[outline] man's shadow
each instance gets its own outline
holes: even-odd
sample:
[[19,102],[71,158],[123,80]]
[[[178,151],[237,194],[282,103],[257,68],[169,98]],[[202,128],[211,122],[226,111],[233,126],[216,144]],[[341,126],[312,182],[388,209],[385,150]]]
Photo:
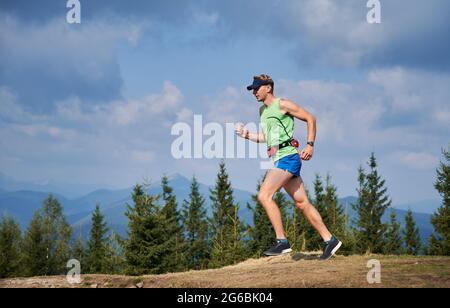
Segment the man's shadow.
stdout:
[[292,259],[295,261],[308,260],[319,260],[320,254],[321,253],[309,253],[307,254],[299,252],[292,255]]

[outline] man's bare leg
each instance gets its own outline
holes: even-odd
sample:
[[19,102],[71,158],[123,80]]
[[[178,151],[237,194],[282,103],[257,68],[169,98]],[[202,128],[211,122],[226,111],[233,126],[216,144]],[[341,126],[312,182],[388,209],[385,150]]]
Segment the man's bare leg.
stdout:
[[258,200],[262,205],[265,209],[267,214],[276,234],[276,239],[284,239],[286,238],[283,227],[281,215],[280,211],[276,202],[272,199],[274,194],[281,188],[290,180],[292,179],[293,175],[286,171],[279,169],[271,169],[267,174],[265,180],[261,186],[260,191],[258,195]]
[[295,202],[297,208],[302,212],[305,217],[320,235],[324,241],[329,241],[332,237],[332,235],[327,228],[324,223],[320,214],[313,205],[309,202],[304,186],[303,180],[298,177],[294,177],[287,182],[283,187]]

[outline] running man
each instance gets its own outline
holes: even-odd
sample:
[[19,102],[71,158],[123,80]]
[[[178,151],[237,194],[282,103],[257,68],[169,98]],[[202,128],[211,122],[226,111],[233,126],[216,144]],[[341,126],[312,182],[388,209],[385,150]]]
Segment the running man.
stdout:
[[[342,244],[336,237],[332,235],[324,224],[321,216],[308,200],[303,181],[300,175],[302,160],[308,161],[313,157],[316,132],[316,120],[314,116],[296,104],[289,100],[274,97],[274,81],[267,74],[254,77],[253,85],[247,86],[248,91],[252,91],[257,100],[263,104],[260,109],[260,120],[263,133],[250,133],[242,124],[236,128],[236,134],[243,138],[259,143],[267,143],[269,156],[273,161],[275,167],[268,172],[259,192],[258,199],[265,209],[276,234],[276,245],[263,253],[267,256],[276,256],[291,252],[292,250],[284,232],[281,215],[278,206],[273,199],[274,194],[283,187],[293,200],[298,208],[323,239],[325,243],[323,253],[319,259],[326,260],[333,256]],[[294,138],[294,118],[307,122],[308,136],[307,146],[302,150],[298,151],[298,143]]]

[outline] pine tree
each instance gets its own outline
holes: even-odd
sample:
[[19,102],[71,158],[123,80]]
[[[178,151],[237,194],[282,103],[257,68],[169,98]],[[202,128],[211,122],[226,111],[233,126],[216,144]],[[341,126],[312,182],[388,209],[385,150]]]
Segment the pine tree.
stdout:
[[42,276],[47,275],[47,268],[48,248],[45,241],[44,231],[43,224],[43,219],[39,213],[40,212],[35,212],[26,232],[24,239],[23,258],[24,258],[23,265],[24,275],[29,276]]
[[166,251],[164,252],[163,265],[162,265],[167,272],[172,272],[183,271],[185,268],[185,245],[181,227],[180,224],[180,214],[177,209],[177,204],[176,197],[173,193],[173,189],[169,185],[168,179],[165,175],[162,179],[163,200],[164,204],[162,209],[162,213],[165,221],[163,225],[165,229],[165,241]]
[[[282,219],[283,226],[285,230],[285,234],[293,250],[301,250],[306,242],[305,239],[306,232],[303,231],[312,229],[311,225],[305,219],[299,212],[296,208],[294,202],[287,198],[285,194],[280,191],[275,193],[274,198],[275,203],[278,205]],[[271,243],[273,246],[275,234],[273,229],[271,226],[272,234]],[[266,218],[270,226],[270,222],[266,213]],[[270,248],[271,244],[270,246],[266,248]]]
[[101,212],[99,203],[97,204],[94,212],[92,216],[92,225],[90,233],[90,238],[88,242],[87,254],[86,259],[86,268],[88,273],[105,273],[105,269],[107,261],[106,257],[107,241],[107,234],[108,230],[107,225]]
[[413,214],[411,210],[408,210],[407,214],[405,218],[405,222],[404,239],[406,247],[405,248],[406,254],[411,255],[418,255],[420,251],[421,247],[421,241],[418,227],[417,227],[413,217]]
[[124,273],[125,266],[125,262],[123,250],[121,245],[124,241],[118,234],[113,231],[108,238],[106,248],[106,261],[104,271],[108,274],[120,274]]
[[429,239],[427,248],[426,249],[426,253],[429,255],[444,255],[441,239],[438,239],[436,234],[434,233],[432,234],[431,234]]
[[[309,251],[318,249],[319,241],[315,238],[318,236],[316,230],[312,226],[309,221],[305,218],[299,209],[290,201],[288,201],[294,208],[292,212],[291,224],[287,228],[288,237],[291,245],[294,249],[301,251]],[[305,187],[306,196],[308,200],[312,200],[308,189]]]
[[320,214],[321,215],[324,222],[328,221],[327,212],[326,202],[326,198],[322,180],[321,176],[317,173],[315,176],[314,186],[315,200],[314,199],[315,206],[317,210]]
[[383,252],[385,254],[391,254],[398,255],[403,253],[403,246],[402,248],[403,241],[401,235],[401,227],[400,223],[397,223],[395,212],[394,210],[391,210],[390,217],[390,223],[389,223],[386,235],[386,243],[385,248]]
[[70,256],[70,243],[72,232],[72,230],[63,213],[63,208],[57,199],[50,195],[46,201],[44,201],[43,212],[43,218],[44,228],[49,255],[49,270],[48,274],[64,274],[66,271],[66,266]]
[[0,278],[6,278],[19,276],[21,273],[21,254],[22,236],[19,224],[11,218],[2,217],[0,220]]
[[348,219],[344,212],[344,208],[339,204],[338,200],[337,191],[337,187],[331,183],[331,175],[327,174],[325,185],[325,191],[323,201],[326,214],[323,216],[324,222],[327,227],[331,233],[341,240],[343,244],[342,248],[340,249],[340,253],[349,254],[353,252],[352,241],[351,236],[347,229],[347,223]]
[[205,201],[199,191],[199,186],[195,177],[193,177],[191,185],[191,191],[188,200],[183,201],[182,219],[183,231],[187,247],[185,252],[186,264],[189,269],[205,269],[208,265],[210,254],[210,249],[208,241],[208,220],[205,207],[204,208]]
[[248,244],[250,252],[253,256],[258,257],[262,256],[263,252],[267,250],[274,244],[275,234],[273,228],[264,208],[258,199],[258,195],[261,187],[261,182],[263,182],[265,177],[263,177],[262,180],[257,183],[257,190],[256,194],[252,195],[252,199],[255,205],[254,207],[247,203],[247,208],[252,212],[253,222],[253,226],[248,228],[248,233],[250,238]]
[[[244,259],[247,255],[241,244],[244,228],[237,215],[238,206],[234,203],[233,190],[227,174],[223,160],[220,164],[215,187],[211,192],[210,198],[212,202],[213,216],[211,221],[212,233],[212,242],[213,246],[211,256],[210,267],[220,267],[236,263]],[[233,230],[237,227],[237,231]]]
[[[277,205],[280,211],[283,226],[285,227],[291,224],[291,217],[290,213],[292,209],[291,205],[293,204],[287,200],[286,196],[283,192],[279,191],[274,194],[273,200]],[[272,243],[273,245],[273,240]]]
[[440,163],[440,167],[437,171],[437,179],[434,186],[441,196],[442,198],[442,205],[432,217],[430,222],[433,224],[435,231],[430,237],[429,244],[428,253],[432,255],[450,255],[450,145],[447,151],[443,150],[443,155],[446,161]]
[[145,191],[142,185],[137,184],[133,191],[132,197],[134,204],[133,206],[127,205],[127,210],[126,215],[129,221],[128,239],[124,244],[124,252],[126,260],[126,273],[131,275],[158,274],[165,272],[162,264],[163,252],[165,249],[165,245],[164,241],[165,237],[163,224],[164,220],[160,209],[157,204],[159,197],[150,195]]
[[[325,194],[322,180],[320,175],[316,174],[314,184],[314,190],[315,196],[314,201],[314,205],[317,210],[320,214],[324,222],[328,221],[328,213],[325,202],[325,197],[326,198]],[[319,233],[315,230],[311,224],[306,224],[306,231],[307,243],[306,248],[311,251],[320,250],[323,248],[323,240]]]
[[72,258],[77,260],[79,261],[81,265],[81,269],[82,273],[84,273],[86,264],[85,265],[86,259],[86,254],[84,244],[81,236],[79,236],[75,242],[75,243],[72,250]]
[[239,204],[235,204],[234,209],[232,212],[232,216],[230,217],[231,221],[231,243],[230,247],[228,251],[228,257],[224,258],[227,259],[230,264],[235,264],[239,262],[248,258],[250,254],[245,244],[244,240],[246,227],[241,221],[238,216],[239,210]]
[[43,275],[55,275],[64,274],[66,270],[66,265],[70,255],[70,240],[72,231],[63,214],[62,208],[57,199],[50,195],[44,202],[43,206],[35,214],[31,222],[25,237],[24,250],[24,263],[27,274],[32,276]]
[[358,171],[359,175],[358,203],[351,205],[357,214],[356,227],[355,229],[358,251],[362,253],[382,253],[385,244],[384,240],[387,227],[381,220],[386,209],[392,204],[387,194],[387,188],[385,188],[385,180],[381,180],[377,170],[377,165],[374,153],[372,153],[369,162],[370,171],[367,175],[361,166]]
[[286,225],[286,231],[289,242],[293,250],[300,251],[306,251],[306,245],[307,241],[306,236],[306,229],[310,228],[310,224],[306,220],[300,212],[291,201],[288,201],[288,204],[291,204],[292,208],[292,212],[291,216]]
[[331,233],[339,237],[344,233],[345,225],[345,220],[344,211],[342,207],[338,202],[337,189],[338,188],[331,183],[331,178],[330,174],[327,174],[326,181],[325,192],[323,201],[326,214],[323,215],[323,219],[326,226],[327,226]]

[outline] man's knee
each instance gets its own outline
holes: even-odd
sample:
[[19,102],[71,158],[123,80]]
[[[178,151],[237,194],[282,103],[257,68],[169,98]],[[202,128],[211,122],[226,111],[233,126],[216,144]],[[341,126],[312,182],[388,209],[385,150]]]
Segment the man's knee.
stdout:
[[266,191],[260,191],[258,194],[258,201],[263,205],[265,205],[272,200],[273,194],[270,193]]
[[301,211],[303,212],[304,211],[310,206],[310,204],[308,200],[304,200],[300,201],[297,201],[296,204],[297,208]]

